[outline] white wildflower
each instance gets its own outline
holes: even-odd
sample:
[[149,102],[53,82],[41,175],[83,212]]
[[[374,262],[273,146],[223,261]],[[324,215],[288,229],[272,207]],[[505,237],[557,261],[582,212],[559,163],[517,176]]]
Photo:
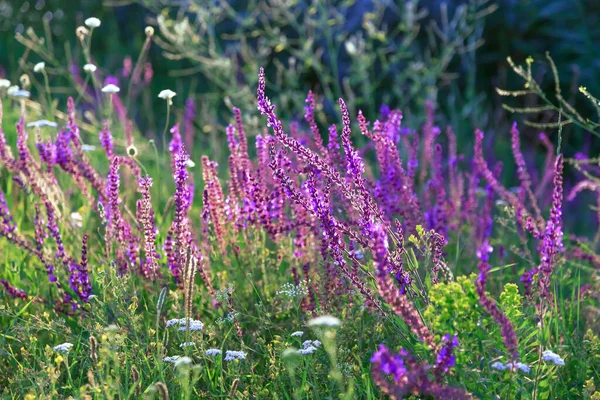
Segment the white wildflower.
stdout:
[[530,367],[524,363],[518,362],[514,363],[510,362],[506,364],[506,367],[512,369],[518,369],[526,373],[529,373],[530,371]]
[[97,69],[97,68],[94,64],[88,63],[83,66],[83,70],[88,73],[94,73]]
[[502,371],[505,370],[506,370],[507,366],[503,363],[499,361],[497,361],[491,364],[491,368]]
[[[189,330],[192,331],[202,331],[203,329],[203,324],[201,321],[195,320],[191,320],[189,323]],[[184,320],[183,324],[180,323],[181,327],[177,330],[181,331],[185,331],[188,327]]]
[[179,345],[181,346],[178,347],[182,348],[194,346],[196,345],[195,342],[185,342]]
[[28,127],[36,127],[40,128],[45,127],[50,127],[55,128],[59,125],[55,122],[43,119],[37,121],[31,122],[26,125]]
[[13,94],[20,90],[18,85],[12,85],[14,86],[10,86],[7,90],[7,94],[12,96]]
[[186,365],[190,365],[193,361],[190,357],[185,356],[183,357],[179,357],[174,363],[175,367],[178,367]]
[[565,364],[563,359],[557,354],[549,350],[545,350],[542,355],[542,359],[547,362],[551,362],[559,366],[564,366]]
[[341,325],[341,321],[337,318],[332,316],[326,315],[322,316],[320,316],[316,318],[311,319],[308,323],[308,326],[323,327],[337,327]]
[[302,355],[311,354],[317,350],[317,348],[313,346],[309,346],[299,350],[298,349],[297,353]]
[[[185,331],[187,327],[188,319],[186,318],[179,319],[172,319],[167,321],[166,326],[167,328],[172,326],[179,325],[179,331]],[[203,330],[203,323],[198,320],[189,319],[189,331],[199,331]]]
[[227,361],[240,360],[244,360],[246,357],[246,353],[243,351],[235,351],[227,350],[226,353],[224,360]]
[[67,342],[62,344],[53,347],[53,349],[56,352],[66,353],[70,353],[69,352],[73,346],[73,344]]
[[36,64],[33,69],[34,72],[37,73],[43,72],[45,68],[45,64],[44,62],[40,62]]
[[293,283],[289,282],[284,283],[281,288],[277,293],[279,295],[283,295],[289,297],[297,297],[307,295],[308,291],[307,286],[305,281],[301,281],[297,286]]
[[205,354],[208,356],[215,356],[223,353],[222,352],[220,349],[216,349],[212,348],[207,350],[206,350]]
[[15,85],[15,86],[10,87],[7,91],[7,95],[8,94],[14,97],[27,98],[31,97],[30,96],[30,92],[26,90],[23,90],[19,89],[19,87]]
[[163,360],[165,362],[175,363],[180,357],[181,356],[166,356],[168,357],[164,357]]
[[102,88],[102,92],[105,93],[111,94],[118,93],[120,90],[121,89],[117,86],[113,84],[108,84]]
[[81,228],[83,225],[83,218],[79,212],[74,212],[70,214],[71,219],[71,223],[73,227],[77,227]]
[[167,90],[163,90],[159,93],[158,97],[162,99],[171,99],[176,96],[176,92],[173,91],[169,89],[165,89]]
[[92,17],[91,18],[87,18],[85,21],[85,25],[89,27],[90,28],[96,28],[100,26],[101,25],[101,21],[98,18]]
[[305,333],[302,331],[295,331],[297,332],[293,332],[290,336],[295,337],[300,337]]
[[11,86],[11,82],[9,80],[5,79],[0,79],[0,89],[10,88],[9,87]]

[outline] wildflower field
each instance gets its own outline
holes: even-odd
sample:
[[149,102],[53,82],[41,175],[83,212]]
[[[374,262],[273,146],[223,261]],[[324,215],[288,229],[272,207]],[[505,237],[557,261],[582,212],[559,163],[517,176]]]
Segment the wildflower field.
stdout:
[[[115,68],[97,64],[95,53],[116,22],[86,15],[67,36],[64,55],[52,38],[52,15],[44,14],[45,30],[27,29],[13,37],[24,49],[12,67],[0,70],[0,399],[600,399],[600,228],[599,99],[583,85],[567,92],[552,54],[504,61],[510,70],[510,83],[494,90],[507,121],[500,122],[468,85],[448,83],[454,67],[476,60],[481,24],[496,8],[489,0],[473,0],[458,8],[425,42],[416,28],[424,15],[418,1],[407,1],[397,10],[377,0],[353,35],[337,35],[354,2],[314,1],[306,2],[252,1],[257,11],[244,19],[223,2],[198,3],[173,15],[148,1],[149,25],[139,27],[140,46]],[[157,77],[150,58],[157,47],[162,57],[184,63],[178,73]],[[223,34],[230,47],[217,44],[217,21],[235,21],[235,34]],[[384,21],[396,11],[402,21],[396,29]],[[349,67],[334,57],[336,53],[352,60]]]

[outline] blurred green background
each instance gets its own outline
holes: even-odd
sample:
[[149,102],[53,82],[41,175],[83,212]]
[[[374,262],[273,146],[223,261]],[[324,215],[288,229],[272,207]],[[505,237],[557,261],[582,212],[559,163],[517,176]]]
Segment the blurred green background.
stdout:
[[[175,113],[182,116],[186,98],[193,97],[199,110],[195,121],[200,143],[209,144],[215,129],[231,119],[230,106],[235,105],[252,113],[258,65],[266,66],[270,92],[281,116],[302,119],[305,92],[311,88],[323,99],[324,105],[320,123],[337,119],[335,99],[342,95],[355,112],[361,108],[370,119],[375,119],[379,105],[386,103],[403,109],[407,126],[417,127],[424,118],[424,100],[433,99],[441,111],[437,115],[440,124],[451,123],[459,137],[459,145],[470,145],[474,126],[484,128],[489,138],[508,135],[508,123],[519,118],[501,108],[503,101],[519,106],[536,107],[536,98],[515,101],[498,97],[493,88],[519,89],[524,84],[510,69],[506,61],[508,55],[521,65],[528,56],[543,60],[546,50],[551,54],[558,68],[565,96],[584,114],[593,116],[593,110],[576,89],[583,84],[591,93],[599,93],[600,54],[593,48],[600,38],[600,2],[593,0],[434,0],[328,1],[260,0],[102,1],[38,0],[30,1],[0,0],[0,76],[16,81],[25,70],[22,61],[30,67],[41,59],[14,37],[18,33],[28,38],[28,27],[51,49],[57,63],[50,71],[53,89],[57,96],[69,94],[68,58],[81,68],[83,61],[74,31],[90,16],[98,17],[103,23],[94,34],[92,57],[104,75],[120,76],[126,56],[136,60],[145,39],[144,29],[148,24],[157,30],[146,60],[152,64],[154,75],[143,102],[132,105],[128,115],[149,138],[161,134],[165,119],[164,102],[155,96],[160,90],[170,88],[179,94],[174,100]],[[593,149],[592,137],[580,128],[567,126],[564,133],[566,154]],[[546,90],[553,87],[549,69],[543,66],[534,72]],[[524,141],[537,144],[538,129],[523,129]],[[555,121],[557,116],[542,112],[533,119],[539,122]]]

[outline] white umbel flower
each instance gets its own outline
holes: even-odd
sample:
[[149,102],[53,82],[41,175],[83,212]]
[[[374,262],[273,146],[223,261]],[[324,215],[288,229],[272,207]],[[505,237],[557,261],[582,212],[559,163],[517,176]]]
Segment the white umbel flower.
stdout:
[[97,18],[93,17],[89,18],[88,17],[85,21],[85,25],[90,28],[96,28],[100,26],[101,25],[101,21]]
[[9,87],[11,86],[11,82],[9,80],[5,79],[0,79],[0,89],[10,88]]
[[74,212],[70,214],[71,219],[71,223],[73,227],[77,227],[81,228],[83,225],[83,218],[80,213],[76,212]]
[[551,362],[556,365],[560,366],[564,366],[565,364],[564,360],[557,354],[549,350],[545,350],[542,355],[542,359],[547,362]]
[[190,365],[192,363],[192,359],[189,357],[185,356],[183,357],[179,357],[174,363],[175,367],[178,367]]
[[303,349],[299,349],[297,352],[298,354],[305,355],[314,353],[317,349],[317,348],[313,346],[309,346]]
[[38,127],[36,128],[49,127],[54,128],[58,127],[58,123],[43,119],[37,121],[31,122],[26,125],[28,127]]
[[226,353],[224,360],[227,361],[240,360],[244,360],[246,357],[246,353],[243,351],[235,351],[227,350]]
[[83,70],[88,73],[92,73],[96,71],[97,69],[97,68],[94,64],[88,63],[83,66]]
[[326,315],[322,316],[320,316],[312,319],[308,322],[308,326],[313,327],[326,327],[330,328],[337,327],[341,325],[341,321],[337,318],[332,316]]
[[34,72],[37,73],[43,72],[45,68],[45,64],[44,62],[40,62],[36,64],[33,69]]
[[30,96],[30,92],[26,90],[20,90],[18,89],[8,93],[10,95],[14,97],[21,98],[29,98]]
[[176,96],[176,92],[173,91],[169,89],[165,89],[167,90],[163,90],[159,93],[158,97],[167,101],[169,106],[173,105],[172,104],[172,98]]
[[164,357],[163,360],[165,362],[175,363],[180,357],[181,356],[166,356],[168,357]]
[[208,356],[214,356],[222,354],[222,350],[218,349],[211,348],[211,349],[206,350],[205,354]]
[[169,89],[165,89],[167,90],[163,90],[159,93],[158,97],[162,99],[171,99],[176,96],[176,92],[173,91]]
[[117,86],[113,84],[108,84],[102,88],[102,92],[105,93],[111,94],[118,93],[120,90],[121,89]]
[[67,342],[53,347],[53,349],[55,352],[66,353],[64,354],[69,353],[69,352],[73,346],[73,344]]

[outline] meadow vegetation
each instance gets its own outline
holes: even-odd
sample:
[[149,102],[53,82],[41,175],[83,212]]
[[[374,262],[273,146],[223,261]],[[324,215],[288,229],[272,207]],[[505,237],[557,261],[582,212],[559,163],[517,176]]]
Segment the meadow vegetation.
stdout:
[[[120,77],[112,76],[93,63],[92,37],[102,21],[90,17],[77,31],[83,73],[66,74],[47,59],[47,44],[32,32],[18,38],[45,62],[23,59],[23,75],[18,83],[0,79],[0,396],[8,399],[95,398],[368,399],[388,398],[493,399],[600,399],[600,342],[598,326],[598,233],[593,229],[567,230],[584,222],[578,209],[596,204],[573,203],[584,191],[598,196],[598,159],[584,153],[564,154],[561,131],[568,123],[596,133],[597,121],[583,116],[561,96],[558,72],[554,94],[544,92],[531,71],[537,61],[554,65],[551,58],[510,65],[524,83],[522,91],[497,90],[506,97],[536,96],[544,102],[543,108],[505,106],[516,113],[555,112],[556,121],[536,126],[543,157],[529,157],[522,143],[519,123],[488,136],[478,128],[467,139],[459,138],[432,98],[410,77],[389,87],[355,85],[350,92],[323,77],[323,92],[284,89],[282,75],[249,63],[257,79],[224,104],[231,107],[223,129],[215,121],[211,146],[198,145],[206,140],[197,104],[188,98],[180,108],[176,91],[166,89],[150,95],[163,103],[164,131],[142,136],[135,122],[154,74],[144,58],[159,32],[162,46],[187,46],[176,39],[196,31],[174,34],[166,20],[145,29],[146,40],[137,61],[128,61]],[[435,88],[450,60],[437,59],[431,76],[414,75]],[[396,100],[413,84],[415,92],[405,103],[411,110],[421,106],[423,118],[404,114]],[[344,46],[365,56],[380,54],[357,36]],[[52,90],[53,79],[69,79],[73,96],[62,97]],[[493,140],[510,142],[510,154],[493,154]],[[456,46],[462,47],[471,30],[458,30]],[[597,108],[598,100],[584,87],[582,95]],[[283,117],[274,105],[285,102]]]

